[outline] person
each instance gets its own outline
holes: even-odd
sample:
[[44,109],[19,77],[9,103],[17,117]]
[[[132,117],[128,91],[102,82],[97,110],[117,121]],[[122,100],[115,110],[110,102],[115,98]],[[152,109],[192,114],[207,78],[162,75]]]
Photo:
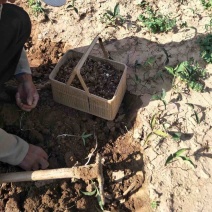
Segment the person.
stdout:
[[[15,0],[9,0],[10,2],[6,0],[0,0],[0,98],[4,93],[4,83],[10,79],[14,75],[18,83],[17,91],[15,97],[17,105],[24,111],[30,111],[37,106],[39,96],[32,79],[29,63],[24,49],[24,45],[31,33],[31,24],[29,16],[22,8],[17,6],[14,4]],[[17,165],[25,170],[32,170],[45,169],[49,166],[47,153],[41,148],[37,146],[28,143],[19,137],[8,133],[0,128],[0,161],[6,163],[13,165]],[[44,2],[52,6],[61,6],[65,4],[66,0],[44,0]]]

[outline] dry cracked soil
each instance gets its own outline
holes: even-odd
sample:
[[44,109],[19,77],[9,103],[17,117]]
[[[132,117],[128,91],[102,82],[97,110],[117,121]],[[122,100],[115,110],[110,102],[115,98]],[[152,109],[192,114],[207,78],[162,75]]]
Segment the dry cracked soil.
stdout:
[[[33,78],[40,95],[38,107],[29,113],[23,112],[13,103],[0,103],[0,125],[7,131],[18,135],[31,143],[39,145],[46,150],[49,156],[50,169],[78,166],[95,163],[95,157],[98,151],[102,156],[105,200],[104,211],[128,211],[143,212],[148,211],[167,212],[171,211],[194,212],[210,212],[212,207],[211,199],[212,179],[211,157],[212,117],[211,106],[212,102],[211,89],[212,85],[211,74],[211,64],[207,64],[200,56],[200,49],[197,42],[198,38],[204,38],[208,32],[205,26],[210,24],[211,10],[203,7],[201,0],[194,1],[164,0],[131,1],[119,0],[120,13],[124,18],[124,23],[120,26],[117,20],[114,26],[108,26],[100,20],[106,10],[112,10],[118,1],[112,0],[107,0],[88,1],[76,0],[73,5],[71,0],[65,6],[58,8],[53,8],[42,3],[45,12],[36,16],[26,1],[17,1],[17,4],[24,8],[30,15],[32,23],[32,31],[30,39],[25,46],[32,69]],[[51,86],[49,80],[49,75],[64,53],[70,49],[81,52],[86,50],[96,35],[100,36],[103,40],[104,45],[112,59],[127,65],[127,91],[116,117],[113,121],[108,121],[62,105],[57,103],[53,100]],[[91,192],[95,189],[94,184],[98,186],[96,179],[83,180],[79,179],[64,179],[44,181],[11,183],[4,183],[0,185],[0,211],[101,211],[100,203],[95,195],[88,196],[86,192]],[[165,66],[174,66],[192,58],[199,63],[201,67],[207,70],[208,76],[204,81],[206,89],[201,93],[192,90],[166,72]],[[152,33],[137,20],[140,14],[145,14],[146,5],[150,5],[155,11],[176,19],[176,26],[170,31],[156,34]],[[22,171],[18,168],[1,163],[0,168],[1,173]],[[163,88],[166,92],[164,99],[166,108],[161,100],[151,100],[152,95],[161,93]],[[181,156],[170,161],[165,165],[168,157],[181,149],[185,149]],[[95,56],[104,57],[98,43],[90,53]],[[14,86],[15,82],[11,80],[7,85]],[[83,140],[82,135],[88,136]]]

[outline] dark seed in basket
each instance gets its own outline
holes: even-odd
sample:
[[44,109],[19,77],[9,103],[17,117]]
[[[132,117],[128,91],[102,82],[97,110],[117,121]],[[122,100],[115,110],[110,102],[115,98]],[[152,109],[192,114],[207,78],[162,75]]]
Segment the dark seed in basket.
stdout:
[[[90,93],[104,98],[107,99],[111,99],[114,95],[121,78],[123,71],[118,70],[115,68],[110,64],[104,61],[95,61],[94,59],[88,58],[84,64],[81,69],[81,74],[88,88]],[[59,71],[56,76],[55,79],[61,82],[66,83],[68,80],[74,68],[77,64],[80,59],[80,57],[75,57],[77,58],[70,58],[65,64],[61,66]],[[83,90],[82,86],[78,78],[76,77],[75,77],[71,85],[75,87]]]

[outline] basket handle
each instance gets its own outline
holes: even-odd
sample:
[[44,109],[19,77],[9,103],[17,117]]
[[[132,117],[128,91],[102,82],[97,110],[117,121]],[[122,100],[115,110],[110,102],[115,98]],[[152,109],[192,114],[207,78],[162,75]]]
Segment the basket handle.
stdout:
[[76,75],[78,76],[78,80],[79,79],[82,86],[86,93],[89,94],[89,91],[80,73],[80,69],[81,69],[85,61],[89,55],[95,44],[96,44],[97,40],[99,40],[99,43],[102,50],[105,58],[108,59],[109,57],[108,53],[107,52],[104,47],[102,40],[100,37],[96,36],[89,47],[88,47],[87,51],[83,54],[82,58],[81,58],[76,66],[73,71],[68,80],[66,84],[69,86],[70,86],[72,82]]

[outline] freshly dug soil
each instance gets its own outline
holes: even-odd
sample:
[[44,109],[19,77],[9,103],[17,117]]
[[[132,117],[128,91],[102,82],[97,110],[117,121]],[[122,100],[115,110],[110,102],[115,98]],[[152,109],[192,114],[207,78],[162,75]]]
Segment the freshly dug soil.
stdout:
[[[64,45],[49,43],[48,40],[37,44],[36,49],[46,49],[43,52],[31,53],[32,49],[28,52],[35,58],[38,59],[42,58],[46,63],[32,69],[34,82],[39,91],[40,99],[37,107],[29,113],[21,111],[14,103],[8,104],[0,103],[0,126],[9,133],[16,134],[30,143],[42,147],[47,153],[49,157],[50,169],[82,166],[88,162],[88,157],[93,152],[89,165],[95,163],[96,154],[99,152],[103,159],[103,168],[105,203],[104,209],[111,211],[148,211],[149,201],[144,182],[144,174],[143,156],[140,143],[135,141],[132,136],[135,116],[137,110],[142,104],[136,96],[126,94],[118,113],[114,121],[108,121],[59,104],[53,101],[50,83],[48,77],[55,65],[55,62],[51,62],[55,54]],[[83,211],[87,212],[94,211],[101,211],[96,196],[85,196],[82,191],[92,192],[91,180],[69,179],[59,180],[55,180],[31,182],[4,183],[0,187],[0,211],[10,212],[11,211],[21,211],[25,212],[38,211],[71,211],[69,212]],[[4,173],[21,171],[21,169],[7,164],[0,163],[0,173]],[[85,139],[85,146],[81,137],[83,133],[93,135]],[[83,179],[94,178],[86,172],[80,172],[84,175]],[[61,136],[65,134],[74,135],[76,136]],[[50,55],[49,48],[54,50]],[[98,185],[96,179],[92,180]]]
[[[114,95],[118,85],[121,79],[123,72],[114,68],[112,65],[106,62],[102,62],[93,60],[92,58],[88,58],[84,64],[81,69],[81,74],[88,88],[90,93],[104,98],[107,99],[111,99]],[[61,82],[66,83],[68,80],[74,68],[77,64],[80,58],[78,57],[74,57],[76,58],[70,58],[65,64],[61,66],[59,71],[55,79]],[[72,82],[72,86],[77,87],[75,88],[83,89],[81,84],[78,78],[76,76]]]

